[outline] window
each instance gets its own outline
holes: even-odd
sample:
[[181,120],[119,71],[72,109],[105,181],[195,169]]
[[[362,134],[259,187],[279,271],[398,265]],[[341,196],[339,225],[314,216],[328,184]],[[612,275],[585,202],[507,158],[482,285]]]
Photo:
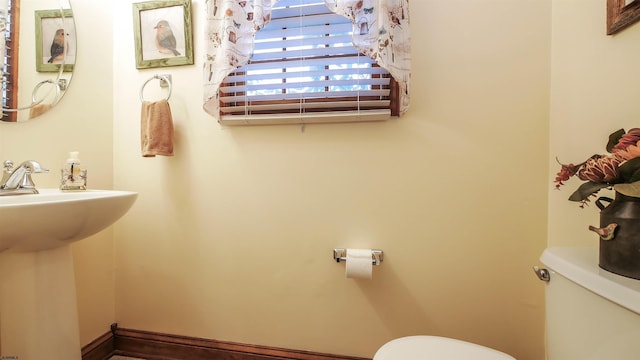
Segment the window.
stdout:
[[[13,109],[17,108],[17,98],[13,95],[17,93],[17,82],[18,52],[15,51],[19,32],[19,0],[9,0],[7,4],[8,14],[1,14],[4,24],[4,28],[2,34],[5,38],[3,39],[5,43],[1,73],[2,103],[3,108]],[[14,111],[8,112],[3,110],[2,115],[2,121],[16,121],[18,114]]]
[[[397,87],[390,74],[369,57],[358,52],[352,44],[353,25],[350,20],[329,10],[322,0],[280,0],[271,10],[271,18],[267,26],[255,33],[253,54],[248,64],[237,69],[227,76],[219,87],[220,122],[226,124],[255,124],[366,121],[383,120],[398,114]],[[369,29],[366,21],[358,24],[363,32]],[[230,42],[236,40],[230,35]]]

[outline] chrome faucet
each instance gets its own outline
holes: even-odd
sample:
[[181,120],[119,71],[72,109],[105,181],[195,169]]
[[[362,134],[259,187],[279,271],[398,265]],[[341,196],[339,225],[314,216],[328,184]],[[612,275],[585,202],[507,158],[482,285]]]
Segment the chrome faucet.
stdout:
[[38,162],[31,160],[26,161],[20,164],[17,168],[13,169],[13,162],[9,160],[4,162],[4,167],[2,179],[0,182],[0,196],[7,195],[32,194],[37,194],[38,192],[31,177],[31,173],[44,173],[49,171],[48,169],[44,169]]

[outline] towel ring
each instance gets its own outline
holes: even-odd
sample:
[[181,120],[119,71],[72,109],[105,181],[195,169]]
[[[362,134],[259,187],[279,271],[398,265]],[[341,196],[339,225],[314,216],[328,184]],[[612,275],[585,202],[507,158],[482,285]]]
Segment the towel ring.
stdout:
[[50,79],[47,79],[42,81],[35,86],[32,92],[32,101],[31,106],[33,106],[37,105],[43,101],[44,101],[44,98],[39,100],[36,100],[36,96],[38,91],[41,86],[48,83],[49,84],[54,84],[55,90],[55,96],[54,100],[51,104],[55,104],[59,98],[61,89],[60,84]]
[[58,82],[57,84],[54,80],[48,79],[42,81],[35,86],[32,92],[32,102],[28,105],[23,107],[13,108],[11,109],[3,107],[1,108],[2,112],[15,112],[23,110],[27,110],[43,102],[45,98],[36,101],[36,95],[38,91],[41,86],[48,83],[55,84],[56,95],[54,101],[50,104],[53,106],[57,104],[61,98],[60,93],[63,89],[61,84]]
[[154,76],[145,81],[142,86],[140,90],[139,95],[141,102],[144,102],[143,93],[145,86],[151,81],[155,79],[158,79],[167,83],[168,85],[168,94],[165,100],[169,100],[172,92],[172,84],[170,80],[167,76],[161,75],[154,75]]

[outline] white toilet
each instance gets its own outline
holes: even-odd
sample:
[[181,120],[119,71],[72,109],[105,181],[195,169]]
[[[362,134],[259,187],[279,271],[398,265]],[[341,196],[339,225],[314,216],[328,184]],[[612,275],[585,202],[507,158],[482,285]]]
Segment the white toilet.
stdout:
[[513,357],[493,349],[479,345],[459,340],[449,338],[434,336],[409,336],[396,339],[388,342],[379,349],[374,356],[372,360],[516,360]]
[[550,273],[545,287],[547,360],[636,360],[640,358],[640,285],[640,280],[633,279],[617,275],[599,268],[598,263],[598,249],[587,247],[557,247],[545,249],[540,259]]

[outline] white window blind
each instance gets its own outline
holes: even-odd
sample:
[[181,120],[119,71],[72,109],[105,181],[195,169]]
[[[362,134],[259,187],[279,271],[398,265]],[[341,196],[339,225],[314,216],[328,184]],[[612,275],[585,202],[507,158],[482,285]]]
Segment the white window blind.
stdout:
[[280,0],[272,10],[271,20],[266,27],[256,32],[253,55],[249,63],[233,72],[224,80],[219,91],[221,123],[262,124],[285,123],[368,121],[388,119],[391,115],[393,82],[390,74],[368,57],[359,53],[351,43],[353,26],[349,19],[331,12],[324,4],[324,0]]
[[[17,48],[14,44],[18,36],[19,10],[20,8],[18,0],[8,0],[6,3],[6,13],[1,15],[4,18],[1,20],[4,31],[2,33],[3,38],[1,39],[2,43],[1,50],[3,62],[3,66],[0,70],[0,75],[2,98],[2,107],[6,109],[13,109],[17,108],[17,98],[15,95],[17,92],[17,78],[13,75],[17,73],[19,51],[12,51],[12,48]],[[17,121],[17,113],[14,111],[4,111],[0,113],[2,121],[6,121],[13,122]]]

